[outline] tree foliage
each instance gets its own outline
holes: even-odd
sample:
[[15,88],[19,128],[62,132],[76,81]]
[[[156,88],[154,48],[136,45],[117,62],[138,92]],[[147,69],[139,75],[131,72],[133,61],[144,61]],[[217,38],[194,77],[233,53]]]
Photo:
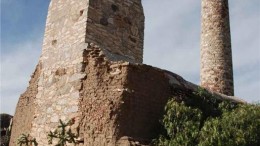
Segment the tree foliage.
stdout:
[[202,146],[214,145],[219,146],[259,146],[260,144],[260,109],[259,105],[240,105],[240,106],[233,110],[229,111],[224,108],[224,111],[221,117],[215,118],[209,118],[205,123],[200,133],[200,141],[199,145]]
[[200,90],[193,95],[199,98],[205,104],[204,107],[199,104],[193,104],[182,102],[177,102],[176,100],[172,99],[168,102],[165,108],[165,114],[162,123],[165,129],[165,133],[162,132],[158,139],[156,139],[154,144],[160,146],[207,146],[211,145],[216,146],[256,146],[260,145],[260,105],[237,104],[225,101],[219,101],[202,90]]

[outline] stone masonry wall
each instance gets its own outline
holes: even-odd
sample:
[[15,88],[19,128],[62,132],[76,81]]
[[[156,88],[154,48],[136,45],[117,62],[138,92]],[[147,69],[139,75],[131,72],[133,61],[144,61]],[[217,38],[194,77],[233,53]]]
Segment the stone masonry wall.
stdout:
[[70,120],[72,118],[76,118],[78,114],[79,91],[81,88],[81,79],[87,76],[81,72],[83,58],[82,54],[87,45],[85,42],[87,14],[87,1],[65,0],[52,0],[50,4],[47,19],[44,38],[42,53],[40,60],[42,63],[42,70],[39,78],[38,87],[38,92],[35,101],[35,111],[34,118],[32,122],[32,128],[30,132],[31,136],[36,138],[40,146],[48,145],[47,135],[50,131],[55,129],[59,123],[59,119],[66,121]]
[[98,44],[102,49],[105,49],[105,52],[110,60],[125,60],[131,62],[135,62],[142,63],[143,55],[144,26],[144,14],[141,2],[141,0],[89,0],[87,27],[86,42]]
[[228,0],[202,0],[202,23],[201,46],[201,84],[202,86],[211,90],[217,92],[231,96],[234,95],[233,71],[232,60],[231,43],[230,28],[229,17]]

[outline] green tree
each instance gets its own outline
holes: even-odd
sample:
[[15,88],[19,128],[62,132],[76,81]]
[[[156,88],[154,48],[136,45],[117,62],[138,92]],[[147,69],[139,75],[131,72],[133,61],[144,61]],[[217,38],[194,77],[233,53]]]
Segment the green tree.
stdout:
[[184,103],[178,103],[173,100],[172,100],[170,101],[169,101],[165,108],[166,112],[166,113],[162,121],[167,132],[167,136],[161,136],[157,142],[156,144],[160,146],[188,146],[193,145],[198,142],[197,141],[199,135],[199,131],[202,114],[200,110],[185,106]]
[[198,90],[200,92],[194,93],[193,97],[194,101],[198,102],[199,101],[206,105],[203,107],[201,103],[188,102],[177,102],[176,100],[172,99],[168,102],[165,108],[165,114],[162,121],[162,124],[166,132],[161,132],[160,136],[155,140],[154,144],[160,146],[210,146],[208,145],[217,146],[256,146],[260,145],[260,105],[244,104],[237,104],[225,101],[220,101],[211,96],[207,98],[208,95],[203,92],[205,91]]
[[222,115],[221,117],[215,118],[211,118],[206,121],[200,133],[200,141],[199,146],[206,146],[210,145],[223,146],[259,146],[260,144],[260,107],[257,105],[240,105],[239,107],[231,111],[225,110]]

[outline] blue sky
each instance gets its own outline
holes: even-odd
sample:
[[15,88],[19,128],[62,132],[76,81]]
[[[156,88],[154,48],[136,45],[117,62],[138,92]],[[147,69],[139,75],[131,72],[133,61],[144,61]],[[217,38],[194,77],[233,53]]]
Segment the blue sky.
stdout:
[[[194,83],[199,84],[199,64],[200,18],[200,0],[143,0],[143,2],[146,18],[144,56],[144,63],[172,71],[182,76],[186,79]],[[27,88],[30,77],[34,70],[41,53],[41,48],[48,6],[50,0],[1,0],[1,80],[1,112],[13,114],[19,97]],[[231,29],[234,69],[235,89],[235,95],[249,102],[260,100],[260,0],[230,0]]]

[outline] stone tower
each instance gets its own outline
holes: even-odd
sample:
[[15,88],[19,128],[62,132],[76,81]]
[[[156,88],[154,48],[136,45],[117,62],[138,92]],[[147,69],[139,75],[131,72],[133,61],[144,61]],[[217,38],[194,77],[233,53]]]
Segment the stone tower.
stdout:
[[[132,62],[142,63],[143,51],[144,25],[144,16],[141,4],[141,0],[114,0],[110,1],[104,0],[83,0],[79,1],[75,0],[51,0],[49,8],[45,33],[44,40],[42,58],[41,58],[43,62],[47,62],[58,63],[60,60],[65,61],[75,61],[78,57],[76,53],[85,49],[88,43],[93,43],[99,45],[106,53],[110,60],[126,60]],[[48,56],[57,56],[51,58]]]
[[39,145],[45,146],[49,144],[46,136],[47,132],[58,126],[59,119],[66,121],[76,117],[79,124],[81,112],[79,112],[83,80],[90,76],[85,72],[87,64],[84,58],[87,49],[93,47],[101,49],[102,56],[106,56],[106,59],[112,61],[125,61],[135,63],[142,63],[143,53],[144,25],[144,15],[141,0],[51,0],[48,12],[43,44],[41,56],[35,72],[32,76],[29,87],[25,93],[21,95],[16,110],[14,121],[13,133],[11,139],[11,145],[15,145],[15,141],[21,133],[28,133],[38,140]]
[[232,96],[234,95],[233,74],[232,60],[231,41],[230,28],[229,13],[228,0],[202,0],[202,22],[201,45],[201,71],[200,75],[201,81],[201,86],[213,91],[221,93],[227,95]]

